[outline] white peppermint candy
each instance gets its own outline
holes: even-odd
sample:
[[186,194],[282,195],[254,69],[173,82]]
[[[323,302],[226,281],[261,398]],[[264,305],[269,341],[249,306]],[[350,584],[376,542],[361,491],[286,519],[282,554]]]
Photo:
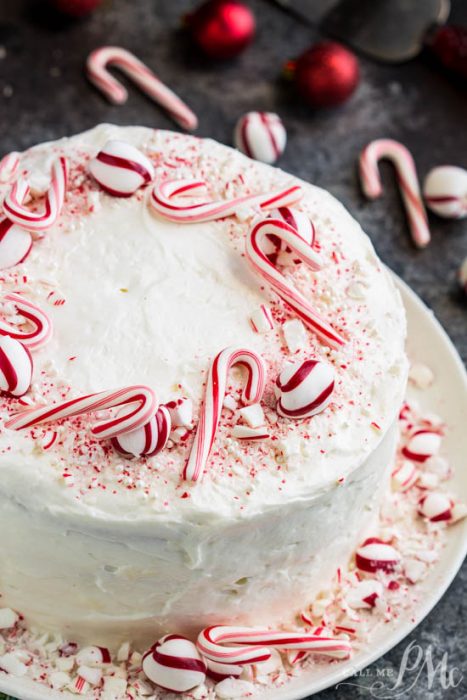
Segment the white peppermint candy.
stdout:
[[182,693],[190,690],[203,683],[206,676],[206,665],[194,644],[184,637],[177,635],[166,635],[144,654],[142,665],[143,670],[148,679],[162,688],[177,693]]
[[465,505],[460,503],[456,503],[448,495],[441,493],[428,493],[419,500],[418,507],[418,514],[432,522],[440,522],[444,521],[448,523],[454,523],[461,519],[467,515],[467,509]]
[[370,609],[376,606],[377,600],[381,598],[383,594],[383,586],[379,581],[372,579],[359,581],[353,588],[352,587],[346,596],[346,600],[349,606],[355,609]]
[[299,419],[312,416],[324,410],[331,400],[334,387],[335,377],[333,367],[327,363],[316,360],[306,360],[302,362],[287,364],[276,379],[277,410],[280,415],[293,419]]
[[122,197],[131,196],[142,186],[154,180],[154,168],[150,160],[137,148],[123,141],[111,139],[89,164],[89,171],[104,190],[112,195]]
[[366,539],[356,552],[356,562],[357,568],[364,572],[371,573],[378,571],[382,571],[388,573],[392,572],[400,560],[400,556],[393,546],[376,537],[372,537]]
[[28,349],[19,341],[7,335],[0,337],[0,390],[16,397],[24,395],[29,389],[32,381],[33,363],[31,355]]
[[233,437],[239,440],[244,440],[248,441],[257,440],[264,440],[269,439],[270,435],[266,427],[258,427],[254,428],[243,425],[235,425],[232,431],[232,437]]
[[394,490],[403,492],[408,490],[416,483],[420,473],[419,471],[413,462],[409,460],[404,460],[396,465],[395,469],[392,472],[392,485]]
[[111,658],[109,650],[105,647],[89,646],[81,649],[76,656],[76,662],[78,666],[81,666],[94,668],[98,668],[111,662]]
[[439,433],[429,430],[424,429],[414,432],[405,446],[403,447],[402,452],[406,458],[419,463],[422,463],[438,453],[441,445],[441,436]]
[[234,142],[236,147],[245,154],[251,158],[267,163],[272,164],[278,159],[285,149],[287,137],[285,128],[279,116],[273,113],[255,112],[249,112],[239,119],[235,128],[234,137]]
[[[132,457],[153,456],[157,454],[166,446],[169,439],[171,428],[171,419],[169,411],[165,406],[160,406],[157,412],[148,423],[141,427],[111,439],[111,443],[117,452],[127,457]],[[118,413],[116,417],[131,413],[134,409],[130,404],[121,409]]]
[[173,428],[183,427],[191,429],[193,425],[192,421],[193,417],[193,403],[191,399],[184,397],[168,402],[165,406],[169,411],[171,419],[172,425]]
[[30,233],[12,222],[8,219],[3,219],[0,223],[0,270],[6,269],[14,266],[24,261],[31,249],[32,245],[32,237]]
[[239,410],[239,415],[242,419],[249,427],[253,428],[257,428],[265,425],[265,419],[264,412],[261,405],[259,403],[255,403],[244,407]]
[[423,190],[425,201],[428,207],[434,212],[440,216],[446,218],[463,218],[467,216],[467,170],[454,166],[445,165],[433,168],[425,178]]

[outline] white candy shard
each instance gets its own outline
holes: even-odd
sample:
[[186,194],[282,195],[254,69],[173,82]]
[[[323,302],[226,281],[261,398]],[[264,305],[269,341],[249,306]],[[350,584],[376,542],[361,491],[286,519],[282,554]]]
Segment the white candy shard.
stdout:
[[172,426],[175,428],[180,427],[185,427],[189,429],[193,427],[192,420],[193,422],[193,402],[190,398],[183,397],[170,402],[166,404],[170,414],[172,422]]
[[274,328],[274,323],[272,315],[271,310],[268,306],[262,305],[258,309],[253,312],[250,317],[251,324],[255,332],[263,334],[268,332]]
[[253,695],[255,691],[255,687],[251,682],[230,678],[226,678],[216,685],[215,688],[216,695],[223,700],[234,700],[234,699]]
[[10,629],[14,627],[18,621],[19,617],[16,612],[9,608],[0,608],[0,629]]
[[16,677],[20,677],[24,676],[27,672],[27,667],[19,658],[16,652],[11,652],[0,656],[0,669],[11,675]]
[[446,218],[464,218],[467,214],[467,170],[460,167],[446,165],[433,168],[426,177],[424,182],[423,191],[426,204],[431,210],[440,216]]
[[238,403],[232,395],[227,394],[224,399],[223,403],[223,407],[224,407],[233,412],[234,411],[238,408]]
[[369,579],[358,582],[346,595],[346,601],[353,609],[370,609],[376,606],[377,600],[382,598],[383,594],[383,585],[378,581]]
[[411,584],[414,584],[421,580],[426,574],[428,569],[426,564],[418,559],[412,558],[407,558],[404,562],[404,572],[406,577]]
[[270,435],[268,431],[265,427],[251,428],[247,426],[241,425],[235,425],[232,431],[232,437],[241,440],[264,440],[269,439]]
[[418,389],[424,390],[428,388],[433,384],[434,378],[434,374],[432,370],[426,365],[422,363],[415,363],[411,365],[409,372],[409,379]]
[[289,352],[293,354],[299,350],[306,348],[307,344],[307,333],[304,324],[298,319],[293,319],[295,320],[286,321],[282,326],[283,335],[288,348]]
[[265,425],[265,418],[263,410],[259,403],[255,403],[245,407],[239,410],[239,414],[245,423],[252,428],[256,428]]
[[53,689],[59,690],[63,688],[69,684],[71,680],[69,674],[63,671],[57,671],[50,674],[49,679],[50,684]]
[[103,675],[102,669],[83,665],[78,667],[78,675],[81,677],[91,685],[94,686],[99,685],[102,679]]
[[112,677],[104,677],[104,683],[102,692],[99,700],[124,700],[127,696],[127,682],[124,678]]
[[130,643],[128,642],[124,642],[120,647],[118,650],[117,655],[117,661],[122,662],[127,661],[129,657],[130,653]]
[[392,486],[394,491],[406,491],[412,487],[416,483],[420,473],[419,471],[413,462],[409,460],[404,460],[396,465],[396,466],[392,473]]

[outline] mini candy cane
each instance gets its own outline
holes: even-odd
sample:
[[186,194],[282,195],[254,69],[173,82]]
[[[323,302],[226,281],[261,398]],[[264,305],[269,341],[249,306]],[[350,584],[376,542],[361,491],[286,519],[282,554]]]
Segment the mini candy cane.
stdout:
[[5,155],[0,161],[0,183],[4,183],[9,182],[14,179],[18,171],[20,162],[19,157],[19,153],[15,152],[10,153]]
[[191,131],[197,128],[198,122],[197,117],[181,99],[171,90],[161,82],[149,68],[130,52],[120,47],[105,46],[95,50],[89,55],[86,65],[88,78],[98,89],[102,91],[109,101],[115,104],[122,104],[126,102],[128,94],[124,86],[108,72],[108,67],[112,66],[117,68],[130,79],[146,94],[155,102],[163,107],[181,127]]
[[29,389],[32,381],[33,363],[31,355],[28,349],[19,341],[7,335],[0,337],[0,390],[16,397],[22,397]]
[[40,212],[34,212],[22,205],[29,192],[29,183],[23,178],[18,179],[7,194],[3,203],[3,208],[6,215],[10,220],[29,231],[45,231],[55,224],[61,212],[65,200],[67,181],[67,165],[65,157],[59,157],[52,166],[51,183],[47,192],[44,210]]
[[242,396],[243,404],[252,404],[260,401],[264,392],[266,373],[264,362],[260,355],[249,349],[238,347],[228,347],[222,351],[215,357],[209,370],[206,386],[205,398],[201,411],[197,430],[189,458],[184,470],[183,476],[185,480],[197,481],[202,474],[214,441],[226,391],[227,377],[231,368],[236,365],[242,365],[246,368],[248,375],[247,381]]
[[206,663],[201,657],[196,646],[189,640],[179,635],[171,634],[163,637],[143,655],[142,667],[145,674],[153,683],[167,690],[177,693],[182,693],[190,690],[204,682],[206,675]]
[[135,385],[112,391],[106,391],[74,399],[64,401],[55,405],[29,409],[16,413],[6,422],[5,427],[16,430],[28,428],[41,424],[101,410],[114,408],[126,404],[137,404],[133,410],[125,415],[107,419],[91,426],[91,434],[100,439],[112,438],[120,436],[144,426],[156,414],[158,407],[158,402],[154,391],[145,385]]
[[263,251],[263,247],[267,237],[273,235],[285,242],[297,256],[313,270],[318,270],[321,265],[319,256],[298,234],[295,229],[283,221],[271,219],[265,219],[254,226],[247,236],[246,243],[246,256],[256,272],[267,281],[274,290],[315,333],[322,342],[331,347],[336,348],[344,344],[344,340],[333,328],[330,324],[313,309],[309,302],[276,268]]
[[52,322],[48,315],[37,306],[20,295],[15,293],[7,293],[0,299],[0,303],[6,303],[11,302],[14,306],[19,314],[32,324],[35,327],[29,331],[20,330],[0,320],[0,335],[7,335],[20,341],[31,350],[35,350],[43,346],[50,340],[53,330]]
[[0,223],[0,270],[6,269],[14,266],[24,261],[29,254],[33,243],[31,234],[5,217]]
[[247,195],[232,199],[216,201],[204,201],[199,203],[183,204],[174,200],[188,195],[206,193],[206,182],[202,180],[184,179],[182,180],[166,180],[156,183],[151,194],[150,205],[157,214],[172,222],[189,223],[212,221],[233,215],[244,205],[251,207],[258,207],[262,210],[266,210],[290,205],[298,201],[303,195],[301,187],[296,185],[260,195]]
[[366,196],[371,199],[378,198],[382,193],[382,186],[377,162],[381,159],[388,159],[392,161],[396,169],[400,190],[404,203],[413,240],[416,245],[421,248],[426,246],[430,241],[431,237],[428,225],[427,215],[424,207],[414,161],[412,156],[406,147],[399,142],[389,139],[379,139],[370,143],[365,147],[360,156],[360,175],[362,187]]
[[[325,635],[302,632],[272,631],[265,628],[255,628],[227,626],[213,626],[203,630],[198,637],[197,644],[199,650],[207,659],[225,664],[246,665],[257,663],[268,660],[272,656],[268,647],[284,650],[295,650],[325,654],[334,658],[347,658],[351,651],[351,643],[347,640]],[[225,642],[240,646],[224,646]]]

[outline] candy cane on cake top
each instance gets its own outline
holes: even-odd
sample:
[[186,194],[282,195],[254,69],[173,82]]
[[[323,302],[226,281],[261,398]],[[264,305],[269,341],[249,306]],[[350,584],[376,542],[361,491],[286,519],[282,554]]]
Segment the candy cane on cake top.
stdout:
[[30,253],[33,242],[30,232],[25,230],[8,219],[4,217],[0,222],[0,270],[6,269],[17,265],[24,261]]
[[0,161],[0,183],[4,183],[9,182],[14,179],[16,175],[19,168],[20,161],[18,152],[12,152],[2,157]]
[[157,214],[172,222],[189,223],[212,221],[234,215],[244,206],[253,207],[259,207],[262,211],[291,205],[301,199],[303,193],[300,186],[294,185],[270,192],[258,195],[246,195],[232,199],[186,203],[183,199],[188,196],[204,194],[207,188],[205,180],[184,179],[180,180],[163,180],[156,183],[151,194],[150,205]]
[[30,190],[27,180],[23,178],[18,179],[7,194],[3,204],[3,208],[6,215],[10,220],[29,231],[45,231],[55,224],[61,212],[65,200],[67,181],[67,163],[65,157],[60,157],[52,164],[50,186],[45,195],[45,205],[42,211],[38,212],[33,211],[22,205]]
[[388,159],[393,163],[396,169],[399,186],[404,203],[413,240],[417,247],[425,247],[430,241],[431,237],[428,225],[428,220],[423,201],[415,165],[413,158],[408,149],[403,144],[391,139],[378,139],[368,144],[363,150],[360,156],[359,166],[362,188],[366,196],[371,199],[378,198],[383,192],[378,166],[379,159]]
[[57,404],[24,410],[15,414],[5,423],[5,427],[16,430],[28,428],[41,424],[57,421],[70,417],[107,409],[115,408],[125,404],[135,404],[134,409],[126,414],[106,419],[95,424],[91,428],[91,434],[100,439],[112,438],[120,436],[144,426],[156,414],[158,407],[158,401],[153,389],[143,385],[134,385],[117,390],[101,392],[74,399],[66,400]]
[[48,315],[35,304],[29,301],[19,294],[13,293],[6,293],[0,300],[0,304],[7,303],[13,304],[18,314],[31,323],[34,327],[30,330],[24,330],[0,320],[0,335],[7,335],[20,341],[31,350],[37,349],[43,346],[50,340],[53,330],[52,322]]
[[314,310],[310,303],[276,267],[268,258],[264,251],[265,242],[272,235],[284,242],[292,251],[296,255],[313,270],[318,270],[321,266],[320,258],[316,251],[301,238],[295,229],[284,221],[277,219],[265,219],[256,224],[248,234],[246,240],[246,255],[253,268],[315,333],[322,342],[331,347],[337,348],[345,343],[344,339],[323,317]]
[[111,75],[108,70],[109,66],[117,68],[130,79],[146,94],[155,102],[163,107],[181,127],[191,131],[197,128],[198,122],[196,115],[190,109],[174,92],[161,82],[151,70],[132,53],[120,47],[110,46],[104,46],[93,51],[88,57],[86,65],[88,78],[98,89],[102,91],[109,101],[115,104],[122,104],[126,102],[128,94],[124,86]]
[[248,665],[268,660],[271,655],[269,648],[274,648],[284,650],[298,650],[323,654],[336,658],[347,658],[351,651],[351,645],[348,640],[326,635],[303,632],[272,631],[264,628],[228,626],[221,625],[205,628],[198,637],[197,646],[203,656],[210,660],[228,664]]
[[228,347],[219,353],[214,359],[208,373],[204,402],[201,409],[198,427],[189,457],[183,473],[184,479],[196,482],[201,477],[214,442],[226,391],[228,373],[233,366],[241,365],[247,369],[247,381],[242,394],[242,400],[244,404],[252,404],[260,401],[264,391],[266,376],[266,369],[262,357],[252,350],[240,347]]
[[22,397],[29,389],[32,381],[33,365],[33,361],[29,350],[18,340],[7,335],[4,336],[0,335],[0,392],[5,392],[15,397]]

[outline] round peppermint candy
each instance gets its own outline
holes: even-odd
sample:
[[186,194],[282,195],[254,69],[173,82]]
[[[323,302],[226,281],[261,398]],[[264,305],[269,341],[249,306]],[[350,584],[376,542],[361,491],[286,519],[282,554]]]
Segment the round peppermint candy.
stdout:
[[177,635],[167,635],[162,638],[144,654],[142,664],[143,671],[150,681],[162,688],[173,692],[180,693],[186,692],[203,683],[206,676],[206,665],[194,644],[184,637]]
[[377,571],[382,571],[388,573],[392,572],[400,560],[400,556],[393,546],[376,537],[372,537],[365,540],[361,546],[356,550],[356,562],[357,568],[364,572],[373,573]]
[[327,363],[312,359],[286,365],[279,375],[276,381],[277,410],[280,415],[293,419],[299,419],[312,416],[324,410],[331,401],[335,380],[334,369]]
[[8,219],[3,219],[0,223],[0,270],[6,269],[14,266],[24,261],[30,252],[32,245],[32,237],[30,233]]
[[3,336],[0,335],[0,390],[16,397],[20,397],[26,393],[29,389],[32,381],[33,363],[31,355],[28,349],[19,341],[7,335]]
[[284,151],[286,144],[286,131],[281,119],[277,114],[260,112],[249,112],[241,117],[237,123],[234,134],[234,143],[237,148],[251,158],[270,164],[274,163]]
[[111,139],[89,164],[89,171],[95,179],[105,191],[112,195],[120,197],[127,197],[132,195],[142,186],[152,181],[154,177],[154,169],[150,160],[137,148],[123,141]]
[[[161,406],[151,420],[142,427],[118,436],[111,439],[112,445],[117,452],[129,458],[134,457],[153,456],[160,452],[166,445],[169,438],[171,427],[171,419],[169,411],[166,407]],[[122,416],[134,410],[130,404],[119,411],[118,416]]]
[[467,170],[454,166],[444,165],[432,169],[428,174],[424,182],[423,192],[426,204],[433,212],[444,218],[463,218],[467,216]]

